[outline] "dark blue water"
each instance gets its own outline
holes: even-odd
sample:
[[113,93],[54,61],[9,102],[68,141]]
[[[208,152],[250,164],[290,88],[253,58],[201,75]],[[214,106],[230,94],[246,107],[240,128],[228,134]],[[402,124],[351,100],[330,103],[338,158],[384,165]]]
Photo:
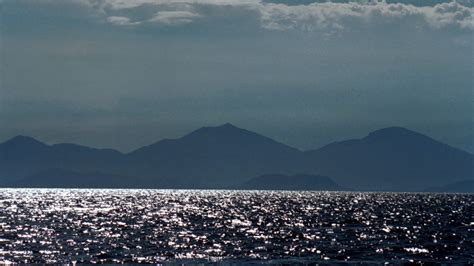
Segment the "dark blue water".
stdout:
[[330,192],[198,191],[174,190],[108,190],[2,189],[0,193],[0,263],[16,262],[21,263],[148,263],[171,262],[196,263],[207,262],[244,263],[279,263],[358,262],[389,263],[415,262],[474,263],[474,239],[473,194],[360,193]]

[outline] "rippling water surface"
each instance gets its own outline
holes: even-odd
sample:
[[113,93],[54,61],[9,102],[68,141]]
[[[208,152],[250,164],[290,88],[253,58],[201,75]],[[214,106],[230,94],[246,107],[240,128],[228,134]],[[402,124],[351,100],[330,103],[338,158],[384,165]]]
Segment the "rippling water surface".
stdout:
[[111,190],[37,189],[2,189],[0,193],[0,262],[39,263],[66,263],[70,262],[113,263],[200,262],[261,263],[366,262],[405,262],[412,261],[474,263],[474,242],[473,194],[354,193],[336,192],[289,192],[186,190]]

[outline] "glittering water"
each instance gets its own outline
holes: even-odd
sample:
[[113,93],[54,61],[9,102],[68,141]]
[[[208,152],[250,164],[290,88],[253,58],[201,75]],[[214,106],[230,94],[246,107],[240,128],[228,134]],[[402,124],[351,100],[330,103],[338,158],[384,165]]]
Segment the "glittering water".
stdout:
[[412,261],[474,263],[474,245],[473,194],[348,193],[338,192],[278,192],[244,191],[134,190],[10,189],[2,189],[0,193],[0,262],[41,263],[94,262],[111,263],[201,262],[258,263],[368,262],[392,262],[396,263]]

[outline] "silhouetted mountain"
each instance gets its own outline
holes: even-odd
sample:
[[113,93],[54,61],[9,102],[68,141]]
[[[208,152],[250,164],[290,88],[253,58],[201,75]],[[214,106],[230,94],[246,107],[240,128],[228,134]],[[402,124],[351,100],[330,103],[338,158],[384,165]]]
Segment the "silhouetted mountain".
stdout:
[[91,172],[83,173],[62,169],[48,169],[37,173],[22,179],[13,181],[8,184],[9,187],[21,187],[44,188],[146,188],[149,184],[144,184],[135,178],[121,176],[101,173],[99,172]]
[[25,160],[35,158],[37,154],[42,153],[48,147],[45,143],[40,142],[33,138],[19,135],[1,144],[0,145],[0,160],[5,161]]
[[10,180],[16,180],[48,169],[57,168],[75,170],[82,172],[91,171],[116,169],[122,160],[123,154],[117,151],[109,149],[96,149],[73,144],[62,144],[48,145],[29,137],[18,136],[0,144],[0,184]]
[[298,150],[247,130],[238,128],[230,124],[226,124],[216,127],[203,127],[179,139],[166,139],[127,154],[127,158],[136,165],[140,165],[142,170],[141,174],[145,176],[155,176],[191,178],[203,185],[224,186],[241,183],[243,179],[270,172],[277,171],[285,173],[292,172],[303,153]]
[[437,141],[424,135],[399,127],[391,127],[372,132],[366,138],[336,142],[316,150],[305,152],[311,165],[311,170],[321,174],[330,176],[340,183],[354,188],[365,189],[418,190],[456,180],[470,179],[474,177],[474,156],[468,153]]
[[[238,186],[254,177],[270,173],[280,173],[285,176],[300,173],[329,176],[339,184],[347,187],[365,190],[391,190],[418,191],[456,181],[474,179],[474,155],[454,148],[423,135],[403,128],[395,127],[378,130],[371,133],[365,138],[336,142],[316,150],[303,152],[263,136],[228,124],[215,127],[204,127],[177,139],[166,139],[125,154],[109,149],[96,149],[73,144],[62,144],[48,145],[29,137],[19,136],[0,144],[0,187],[24,180],[43,179],[53,187],[60,183],[71,187],[78,179],[91,181],[91,186],[98,184],[104,185],[115,181],[117,176],[127,176],[121,184],[134,188],[138,179],[141,186],[176,188],[226,188]],[[47,180],[46,175],[50,169],[63,169],[61,173],[55,173]],[[90,174],[100,180],[87,179],[83,173]],[[71,179],[71,183],[64,183],[67,179]]]
[[314,190],[331,191],[342,190],[342,187],[340,186],[331,179],[327,177],[323,176],[300,174],[293,175],[267,174],[252,179],[246,182],[240,187],[241,189],[264,190]]
[[441,186],[428,188],[428,189],[424,191],[430,192],[437,192],[458,193],[474,193],[474,180],[464,180],[460,181],[451,183]]

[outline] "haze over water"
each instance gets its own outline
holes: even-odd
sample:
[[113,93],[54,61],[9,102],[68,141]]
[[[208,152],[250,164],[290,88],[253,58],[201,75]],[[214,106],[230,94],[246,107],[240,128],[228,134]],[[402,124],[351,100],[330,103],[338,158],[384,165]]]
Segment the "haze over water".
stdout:
[[310,263],[315,262],[351,262],[398,263],[411,261],[473,263],[474,246],[473,194],[383,193],[246,191],[200,190],[134,190],[80,189],[1,189],[0,194],[0,262],[33,263],[69,263],[74,262],[101,263],[216,262]]

